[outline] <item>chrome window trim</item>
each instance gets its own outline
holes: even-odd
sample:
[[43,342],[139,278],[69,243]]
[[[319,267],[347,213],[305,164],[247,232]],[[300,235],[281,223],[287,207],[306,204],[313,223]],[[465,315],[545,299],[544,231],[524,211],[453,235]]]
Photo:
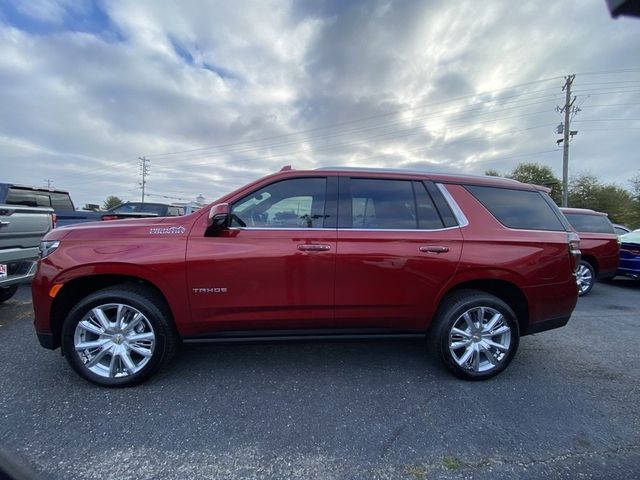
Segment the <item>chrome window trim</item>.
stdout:
[[338,230],[347,231],[370,232],[374,231],[391,232],[433,232],[451,230],[461,228],[457,226],[438,228],[440,229],[378,229],[373,228],[369,229],[364,229],[358,228],[360,229],[350,228],[341,228]]
[[342,231],[371,232],[379,231],[386,232],[433,232],[451,230],[461,228],[457,224],[456,226],[446,227],[435,229],[385,229],[373,228],[367,229],[357,228],[342,228],[338,227],[328,228],[322,227],[300,228],[292,228],[262,227],[232,227],[229,229],[235,231],[239,230],[254,231],[266,230],[267,231],[299,231],[322,230],[333,231],[338,230]]
[[292,227],[234,227],[229,227],[229,230],[237,231],[238,230],[251,230],[255,231],[259,230],[276,231],[300,231],[323,230],[333,231],[337,229],[333,226],[332,228],[318,227],[296,228]]
[[436,187],[439,189],[452,211],[458,223],[458,227],[462,228],[468,226],[469,222],[467,218],[464,214],[462,210],[458,205],[446,188],[444,184],[440,183],[436,183]]

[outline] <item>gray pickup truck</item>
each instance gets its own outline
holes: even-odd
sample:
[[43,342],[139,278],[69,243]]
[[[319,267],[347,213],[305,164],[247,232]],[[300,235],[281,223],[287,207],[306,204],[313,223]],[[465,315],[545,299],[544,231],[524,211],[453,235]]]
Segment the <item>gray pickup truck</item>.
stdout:
[[40,241],[45,234],[54,227],[54,213],[53,208],[0,204],[0,304],[9,299],[15,294],[19,284],[30,282],[35,273],[39,254]]

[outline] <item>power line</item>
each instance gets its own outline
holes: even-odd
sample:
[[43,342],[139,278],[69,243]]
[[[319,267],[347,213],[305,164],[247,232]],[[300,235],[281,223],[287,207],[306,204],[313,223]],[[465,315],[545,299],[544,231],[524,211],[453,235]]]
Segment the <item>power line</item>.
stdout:
[[[184,156],[179,159],[186,160],[193,160],[203,158],[209,158],[214,154],[231,154],[246,153],[260,150],[264,150],[278,147],[309,143],[311,140],[320,139],[333,138],[350,134],[398,125],[408,123],[409,119],[404,119],[371,126],[359,128],[355,130],[347,130],[324,136],[308,137],[295,141],[264,145],[224,150],[217,152],[198,152],[189,156]],[[449,119],[448,124],[453,125],[470,122],[483,123],[487,122],[477,122],[476,119],[482,117],[501,113],[505,111],[542,104],[548,104],[548,101],[537,101],[524,104],[512,105],[512,104],[521,102],[508,102],[509,107],[491,111],[485,111],[481,108],[477,108],[455,111],[457,112],[434,112],[414,117],[409,120],[441,118],[451,114],[460,118]],[[394,129],[389,132],[383,133],[385,135],[389,133],[404,131],[406,129],[398,130]],[[478,114],[470,117],[462,115],[469,112]],[[426,128],[427,124],[423,124],[417,127],[410,127],[410,129],[419,128]],[[533,112],[532,114],[546,113],[547,109],[539,112]],[[507,118],[513,118],[516,116],[496,118],[495,120]],[[551,95],[547,95],[546,98],[551,98]],[[175,157],[171,159],[175,162]]]
[[[415,153],[421,151],[432,151],[451,146],[451,145],[456,144],[470,142],[476,140],[489,140],[505,136],[543,128],[549,128],[549,124],[544,124],[521,129],[511,130],[491,135],[482,134],[477,136],[460,138],[448,141],[441,142],[436,145],[423,146],[416,149],[407,150],[407,149],[397,152],[398,154],[411,153]],[[164,172],[177,172],[182,170],[175,169],[170,167],[159,167],[160,170]],[[370,156],[359,159],[364,160],[386,156],[389,154],[380,154],[382,155]],[[296,152],[289,152],[288,155],[295,155]],[[247,178],[244,176],[240,178]]]
[[[330,129],[361,122],[377,118],[383,118],[430,106],[445,104],[460,100],[482,96],[539,83],[555,80],[562,78],[558,76],[545,79],[536,80],[498,89],[470,94],[456,97],[440,101],[421,104],[411,108],[407,109],[398,110],[382,114],[378,114],[333,124],[274,136],[251,140],[251,142],[258,142],[322,130]],[[147,157],[154,158],[164,156],[225,147],[245,144],[248,142],[237,142],[233,143],[223,144],[178,151],[167,152],[152,154],[148,154]],[[532,93],[538,92],[543,90],[538,90]],[[528,94],[526,92],[520,95]]]
[[633,73],[640,72],[640,69],[623,69],[621,70],[607,70],[603,71],[581,72],[575,74],[579,76],[598,75],[604,75],[624,73]]

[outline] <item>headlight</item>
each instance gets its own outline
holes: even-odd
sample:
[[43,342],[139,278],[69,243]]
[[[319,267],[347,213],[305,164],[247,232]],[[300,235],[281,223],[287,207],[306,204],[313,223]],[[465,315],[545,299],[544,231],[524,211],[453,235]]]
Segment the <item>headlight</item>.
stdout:
[[40,257],[41,259],[45,258],[54,252],[60,245],[60,241],[44,241],[44,240],[40,242],[39,251],[40,249]]

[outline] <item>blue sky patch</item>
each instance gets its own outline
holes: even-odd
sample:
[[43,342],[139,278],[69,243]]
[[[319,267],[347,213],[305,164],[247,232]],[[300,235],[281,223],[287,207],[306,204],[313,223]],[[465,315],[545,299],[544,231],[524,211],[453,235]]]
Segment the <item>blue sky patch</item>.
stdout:
[[[208,62],[202,61],[197,61],[191,51],[174,38],[169,37],[169,39],[176,54],[185,61],[188,65],[208,70],[214,73],[223,79],[237,79],[238,77],[233,72]],[[197,53],[198,49],[197,45],[193,48]]]
[[123,41],[123,37],[111,20],[102,5],[98,2],[82,1],[71,4],[64,4],[53,1],[48,3],[32,2],[17,3],[6,0],[0,0],[0,21],[8,24],[18,29],[33,35],[45,35],[67,31],[93,34],[107,41]]

